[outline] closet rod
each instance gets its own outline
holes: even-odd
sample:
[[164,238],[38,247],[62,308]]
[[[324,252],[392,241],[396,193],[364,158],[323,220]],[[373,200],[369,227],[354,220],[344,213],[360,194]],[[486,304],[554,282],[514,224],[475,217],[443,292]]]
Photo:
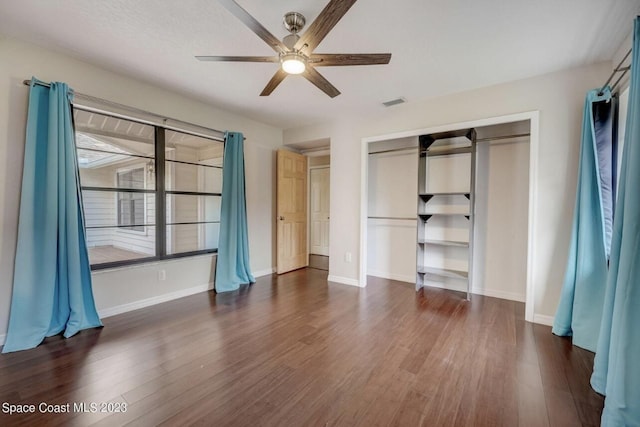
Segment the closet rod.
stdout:
[[498,140],[515,138],[520,137],[530,136],[530,133],[524,133],[520,134],[504,135],[502,136],[488,137],[476,139],[476,142],[491,141]]
[[[476,142],[490,141],[497,140],[507,139],[521,137],[530,136],[530,133],[522,133],[520,134],[505,135],[499,136],[476,139]],[[393,152],[402,151],[415,150],[419,147],[405,147],[403,148],[391,149],[372,152],[368,153],[370,155]]]
[[630,67],[621,67],[626,60],[632,52],[632,47],[626,54],[620,62],[614,69],[607,80],[601,88],[597,95],[602,95],[606,87],[611,81],[616,73],[621,72],[623,73],[616,82],[612,88],[612,92],[625,74],[629,71]]
[[400,148],[390,149],[372,152],[368,153],[368,155],[373,155],[392,152],[407,151],[412,150],[416,150],[419,148],[417,147],[403,147],[405,148]]
[[[75,97],[81,98],[87,100],[129,111],[133,113],[147,115],[166,123],[166,121],[171,121],[179,124],[197,128],[212,132],[218,133],[224,135],[226,132],[215,129],[202,126],[176,119],[167,118],[161,115],[151,112],[100,98],[73,91]],[[163,125],[165,128],[182,132],[190,133],[196,135],[198,134],[184,129]],[[200,136],[224,142],[224,136],[216,137],[211,135],[201,134]],[[119,114],[120,118],[133,120],[139,122],[145,122],[139,118],[125,116],[127,115]],[[35,81],[35,84],[46,87],[50,87],[50,84],[43,82]],[[31,80],[24,80],[23,84],[27,86],[31,86]],[[146,124],[157,125],[157,123],[149,122]],[[96,110],[95,112],[100,112]]]
[[414,217],[396,217],[376,216],[369,216],[366,218],[371,219],[376,219],[395,220],[415,220],[418,218]]

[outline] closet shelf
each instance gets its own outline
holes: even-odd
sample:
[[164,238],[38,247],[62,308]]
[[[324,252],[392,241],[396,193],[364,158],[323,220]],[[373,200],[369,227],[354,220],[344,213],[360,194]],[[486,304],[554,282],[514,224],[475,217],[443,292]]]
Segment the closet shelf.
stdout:
[[450,139],[460,137],[465,137],[470,140],[475,141],[475,129],[458,129],[460,130],[447,131],[438,133],[434,133],[427,135],[421,135],[419,138],[420,142],[429,141],[434,141],[442,139]]
[[440,268],[431,267],[423,266],[419,266],[417,272],[420,274],[436,275],[436,276],[453,278],[460,279],[468,279],[468,272],[456,270]]
[[440,246],[457,247],[469,247],[469,242],[457,241],[442,240],[432,239],[422,239],[418,240],[419,245],[420,244],[436,245]]
[[467,146],[468,147],[462,146],[464,147],[440,148],[434,149],[426,151],[426,156],[430,157],[443,156],[471,153],[473,147]]
[[470,192],[428,192],[424,193],[420,193],[419,196],[423,201],[428,202],[432,197],[437,196],[463,196],[467,198],[468,200],[470,197]]
[[421,213],[418,213],[418,215],[422,220],[427,221],[433,216],[463,216],[469,219],[470,215],[469,213],[457,212],[459,213],[452,213],[432,212],[425,212]]
[[[416,249],[417,261],[416,290],[424,287],[427,276],[436,281],[444,277],[465,280],[467,285],[467,300],[470,300],[470,292],[472,288],[473,245],[474,229],[476,157],[476,131],[472,128],[423,135],[419,135],[418,192],[418,200],[417,242]],[[468,266],[467,272],[453,269],[430,267],[424,264],[440,263],[432,252],[435,247],[448,248],[446,247],[462,248],[462,252],[467,252]],[[449,229],[457,228],[449,221],[431,221],[432,217],[453,218],[463,216],[467,219],[468,239],[460,235],[457,240],[426,238],[430,227]],[[449,165],[438,166],[439,161],[431,162],[434,156],[449,156],[463,153],[469,155],[469,185],[462,184],[462,180],[466,175],[466,162],[455,162]],[[431,181],[430,165],[434,165],[436,173],[440,168],[446,168],[445,179],[439,187],[439,180]],[[461,182],[453,188],[462,188],[464,191],[449,191],[446,186],[454,182]],[[464,205],[460,204],[461,196],[466,198]],[[441,255],[454,255],[441,250]],[[436,204],[431,203],[439,196]],[[457,177],[461,180],[451,180]]]

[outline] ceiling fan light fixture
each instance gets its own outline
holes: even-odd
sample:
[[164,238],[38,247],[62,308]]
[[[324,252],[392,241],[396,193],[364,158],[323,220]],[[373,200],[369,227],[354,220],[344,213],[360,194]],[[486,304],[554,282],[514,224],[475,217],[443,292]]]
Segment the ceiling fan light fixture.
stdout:
[[289,74],[300,74],[304,72],[306,68],[306,58],[302,55],[293,51],[292,53],[288,53],[281,56],[281,64],[282,70]]

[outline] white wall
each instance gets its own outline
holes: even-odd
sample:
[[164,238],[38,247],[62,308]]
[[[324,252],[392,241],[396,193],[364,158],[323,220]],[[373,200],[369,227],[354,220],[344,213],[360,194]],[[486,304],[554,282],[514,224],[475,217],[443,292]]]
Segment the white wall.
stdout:
[[516,138],[507,140],[479,143],[477,155],[478,169],[476,187],[473,290],[477,293],[524,302],[526,297],[527,248],[529,184],[529,138]]
[[[330,137],[332,170],[331,179],[331,248],[330,277],[341,278],[346,282],[357,283],[359,271],[360,151],[362,137],[366,137],[529,111],[540,111],[540,143],[538,156],[539,171],[536,196],[537,244],[535,251],[536,265],[533,266],[534,308],[538,319],[554,315],[559,297],[566,260],[575,192],[582,111],[586,91],[600,85],[610,72],[612,63],[606,62],[429,100],[408,103],[387,109],[381,109],[380,114],[357,120],[328,123],[285,130],[284,135],[285,144]],[[353,253],[352,262],[345,262],[345,252]]]
[[[368,216],[375,217],[408,218],[416,218],[418,182],[418,148],[412,150],[391,152],[369,155],[368,194]],[[367,223],[368,233],[367,266],[369,275],[410,282],[415,282],[416,258],[416,220],[380,219],[370,218]],[[400,143],[403,141],[389,141],[389,144]],[[413,145],[417,147],[417,138],[416,137]],[[378,149],[390,148],[390,145]]]
[[[24,145],[28,90],[21,82],[33,76],[45,81],[63,81],[79,92],[197,124],[218,129],[241,131],[246,136],[245,149],[247,203],[251,266],[254,272],[262,273],[271,272],[275,263],[275,234],[274,223],[275,149],[282,145],[282,130],[247,119],[175,93],[83,62],[72,57],[0,36],[0,207],[0,272],[0,339],[7,329],[12,286]],[[105,310],[142,300],[148,301],[167,293],[175,295],[207,285],[212,281],[212,256],[200,257],[131,267],[94,274],[94,289],[98,310]],[[167,279],[161,283],[158,279],[158,270],[166,270]]]

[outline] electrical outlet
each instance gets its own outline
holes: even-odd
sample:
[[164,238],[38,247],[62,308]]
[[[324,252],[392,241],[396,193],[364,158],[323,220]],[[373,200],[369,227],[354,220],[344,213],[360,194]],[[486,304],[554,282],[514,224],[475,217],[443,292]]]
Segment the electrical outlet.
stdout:
[[163,269],[158,271],[158,278],[161,282],[162,281],[166,280],[166,271]]
[[352,256],[351,252],[345,252],[345,262],[350,263],[352,262]]

